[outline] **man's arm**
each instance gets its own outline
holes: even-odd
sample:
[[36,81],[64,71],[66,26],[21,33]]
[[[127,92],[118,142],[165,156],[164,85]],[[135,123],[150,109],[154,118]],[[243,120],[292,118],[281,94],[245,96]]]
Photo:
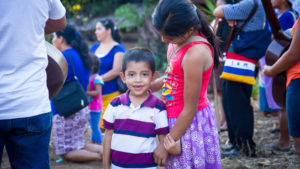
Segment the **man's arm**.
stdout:
[[60,19],[56,20],[54,20],[49,18],[46,23],[45,30],[45,34],[48,34],[59,31],[59,30],[63,30],[66,26],[66,18],[65,16]]

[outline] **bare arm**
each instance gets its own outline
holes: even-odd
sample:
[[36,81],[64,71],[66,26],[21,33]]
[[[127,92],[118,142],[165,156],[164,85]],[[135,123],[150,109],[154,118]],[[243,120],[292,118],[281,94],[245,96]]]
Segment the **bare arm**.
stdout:
[[152,82],[150,88],[153,92],[157,91],[161,89],[163,85],[163,82],[164,76],[161,77]]
[[[295,32],[293,39],[289,48],[283,55],[274,65],[270,66],[265,66],[264,69],[264,73],[269,76],[273,77],[278,74],[290,68],[300,60],[300,50],[299,46],[300,42],[300,26],[298,25]],[[299,20],[298,21],[299,23]]]
[[66,25],[66,18],[65,16],[60,19],[56,20],[48,19],[46,23],[45,30],[45,34],[49,34],[54,32],[58,32],[57,31],[65,29]]
[[120,52],[119,52],[114,55],[114,59],[113,68],[109,71],[106,73],[102,75],[102,78],[104,82],[110,81],[118,77],[120,74],[122,67],[122,61],[124,53]]
[[89,89],[89,87],[87,91],[87,96],[96,97],[100,95],[101,90],[102,86],[100,84],[96,84],[98,85],[95,85],[95,90],[91,91]]
[[111,163],[110,155],[111,143],[113,132],[113,130],[106,130],[105,133],[103,144],[103,169],[110,169]]
[[223,5],[220,5],[214,10],[213,15],[218,18],[224,18],[223,8],[222,10]]
[[169,133],[175,141],[179,140],[184,133],[190,125],[195,116],[197,112],[198,104],[200,93],[201,88],[202,76],[203,72],[209,68],[213,61],[209,49],[201,45],[195,45],[189,49],[187,53],[184,57],[182,62],[182,66],[184,71],[184,107],[171,131]]

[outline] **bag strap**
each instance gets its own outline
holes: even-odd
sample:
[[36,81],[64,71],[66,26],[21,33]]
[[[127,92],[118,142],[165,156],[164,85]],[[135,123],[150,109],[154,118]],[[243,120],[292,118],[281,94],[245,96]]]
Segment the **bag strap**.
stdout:
[[76,75],[75,69],[73,63],[73,61],[69,54],[69,52],[65,51],[66,54],[70,61],[72,69],[74,76],[73,77],[76,81],[78,79]]
[[258,4],[257,0],[253,0],[254,2],[254,6],[252,10],[251,11],[251,12],[241,27],[234,33],[234,27],[232,27],[228,41],[228,44],[227,42],[225,53],[227,53],[232,40],[235,36],[239,34],[239,33],[244,27],[247,23],[254,15],[258,8]]
[[258,8],[258,4],[257,0],[253,0],[254,2],[254,6],[252,10],[251,11],[251,12],[247,18],[244,22],[243,24],[238,30],[235,34],[234,36],[238,35],[238,34],[244,27],[248,22],[254,15],[256,12]]

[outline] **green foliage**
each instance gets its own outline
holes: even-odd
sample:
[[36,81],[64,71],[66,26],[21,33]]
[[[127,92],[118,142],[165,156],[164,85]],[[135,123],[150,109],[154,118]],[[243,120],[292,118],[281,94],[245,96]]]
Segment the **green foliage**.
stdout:
[[208,20],[211,21],[216,17],[213,16],[213,12],[216,7],[216,3],[213,2],[209,0],[205,0],[205,6],[198,6],[203,12],[207,14]]
[[137,4],[128,3],[124,5],[123,5],[116,9],[115,14],[116,18],[120,19],[121,21],[120,25],[119,23],[119,27],[120,29],[124,29],[128,32],[136,28],[142,27],[144,22],[146,18],[153,10],[158,1],[159,0],[143,0],[143,5],[144,9],[141,9],[139,5]]
[[67,10],[67,16],[70,16],[78,14],[83,14],[91,17],[92,16],[101,16],[111,13],[109,12],[113,12],[114,8],[119,1],[120,0],[62,0],[62,2],[66,8]]
[[256,79],[256,83],[254,84],[252,89],[252,93],[251,97],[255,99],[256,99],[259,94],[259,82],[258,81],[260,80]]

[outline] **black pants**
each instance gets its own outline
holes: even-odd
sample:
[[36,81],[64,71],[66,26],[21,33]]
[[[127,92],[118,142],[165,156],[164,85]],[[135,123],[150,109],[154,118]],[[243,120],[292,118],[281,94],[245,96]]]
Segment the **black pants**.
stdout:
[[254,120],[253,109],[250,102],[250,99],[252,91],[252,85],[225,80],[224,79],[222,95],[223,106],[226,118],[230,142],[235,146],[241,147],[245,146],[246,143],[249,148],[249,145],[251,149],[255,147],[255,143],[253,141]]

